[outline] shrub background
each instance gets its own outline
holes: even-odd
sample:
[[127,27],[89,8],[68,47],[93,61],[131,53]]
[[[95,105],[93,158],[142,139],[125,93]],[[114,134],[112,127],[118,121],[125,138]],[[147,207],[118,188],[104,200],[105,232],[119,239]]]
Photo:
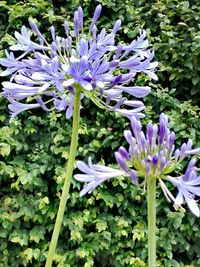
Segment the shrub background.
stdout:
[[[150,1],[113,0],[95,1],[46,1],[41,0],[23,1],[0,1],[0,56],[4,57],[4,51],[13,41],[12,36],[15,30],[19,30],[23,24],[28,25],[28,19],[33,17],[43,33],[49,34],[47,29],[52,23],[62,35],[62,26],[64,19],[68,19],[78,5],[83,6],[87,24],[97,3],[103,4],[103,15],[98,24],[109,29],[116,19],[122,18],[122,25],[118,38],[127,42],[136,36],[140,28],[146,29],[151,46],[155,53],[159,66],[157,73],[160,81],[152,82],[142,75],[137,78],[137,84],[150,83],[153,92],[145,100],[147,117],[143,120],[143,125],[150,119],[156,123],[160,112],[165,111],[170,118],[170,125],[177,134],[177,145],[188,138],[193,139],[196,146],[200,145],[199,107],[200,99],[199,87],[200,29],[200,10],[197,1],[170,0]],[[9,114],[6,100],[0,97],[0,236],[0,267],[12,267],[25,266],[42,267],[44,264],[59,202],[69,147],[71,128],[71,122],[65,119],[64,114],[54,113],[46,113],[41,110],[34,110],[22,114],[12,124],[8,123]],[[142,189],[135,188],[128,179],[119,178],[103,184],[90,195],[79,198],[80,183],[73,181],[71,188],[71,195],[68,201],[58,245],[54,266],[62,267],[81,266],[88,267],[93,266],[112,267],[131,266],[142,267],[147,265],[147,223],[146,196]],[[157,198],[158,256],[158,266],[175,267],[200,267],[200,221],[189,212],[184,213],[176,212],[158,187]],[[81,125],[77,158],[86,160],[90,155],[96,162],[115,163],[113,152],[123,141],[123,129],[130,128],[128,120],[109,112],[104,113],[85,98],[84,107],[81,111]]]

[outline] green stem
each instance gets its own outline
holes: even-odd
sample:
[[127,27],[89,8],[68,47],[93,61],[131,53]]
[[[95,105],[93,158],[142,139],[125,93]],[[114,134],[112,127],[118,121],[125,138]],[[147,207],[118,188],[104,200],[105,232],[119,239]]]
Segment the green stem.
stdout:
[[156,178],[154,177],[149,177],[148,179],[147,188],[147,192],[148,200],[147,198],[148,204],[148,267],[156,267]]
[[65,209],[67,201],[69,194],[70,182],[71,184],[72,175],[74,167],[75,157],[77,149],[78,137],[79,120],[80,116],[80,96],[81,92],[79,88],[77,88],[74,100],[73,122],[72,131],[72,135],[70,147],[69,157],[64,183],[62,195],[60,201],[59,207],[55,224],[52,236],[48,254],[46,263],[45,267],[51,267],[52,265],[53,259],[55,252],[59,235],[63,219]]

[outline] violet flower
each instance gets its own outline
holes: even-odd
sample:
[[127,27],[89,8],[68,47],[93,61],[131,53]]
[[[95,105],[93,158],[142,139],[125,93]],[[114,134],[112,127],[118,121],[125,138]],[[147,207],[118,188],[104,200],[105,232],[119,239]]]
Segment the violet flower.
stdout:
[[[16,43],[9,48],[10,52],[6,51],[6,58],[1,58],[0,63],[5,69],[1,72],[1,76],[11,76],[10,81],[3,82],[3,91],[2,95],[8,99],[11,103],[9,106],[12,119],[22,111],[40,106],[44,109],[47,104],[46,111],[54,109],[60,111],[65,109],[67,119],[73,114],[73,100],[76,90],[81,90],[82,96],[89,98],[98,106],[105,109],[113,110],[129,118],[133,115],[139,119],[145,116],[141,113],[144,108],[142,101],[132,100],[127,100],[126,96],[130,95],[136,98],[142,98],[149,94],[151,88],[147,86],[133,86],[134,79],[137,73],[146,73],[151,78],[158,79],[154,72],[158,62],[152,62],[154,53],[149,51],[145,31],[141,31],[139,37],[128,44],[121,43],[117,45],[115,40],[115,36],[121,25],[121,20],[117,20],[111,31],[104,29],[98,30],[96,24],[102,9],[101,5],[97,5],[88,32],[84,31],[84,20],[83,11],[80,6],[74,14],[74,25],[72,30],[67,22],[64,23],[65,35],[63,38],[57,35],[54,26],[50,27],[52,41],[48,42],[45,37],[39,30],[36,24],[32,21],[29,22],[31,30],[22,25],[21,32],[14,32]],[[17,57],[14,56],[17,51]],[[38,101],[38,96],[41,101]],[[130,86],[127,85],[132,82]]]
[[[175,149],[175,133],[170,131],[168,127],[168,118],[163,112],[159,118],[159,127],[155,124],[149,123],[146,128],[146,132],[143,132],[141,123],[133,116],[131,119],[131,125],[132,131],[128,130],[124,130],[124,136],[128,144],[128,148],[121,146],[115,154],[115,157],[120,169],[109,168],[109,172],[107,171],[106,167],[98,164],[92,165],[90,161],[89,166],[78,160],[77,167],[86,174],[77,174],[74,176],[76,180],[86,183],[83,189],[80,193],[81,196],[87,193],[91,193],[94,188],[95,188],[104,181],[119,176],[129,176],[131,179],[134,185],[141,185],[145,186],[150,177],[158,179],[161,187],[167,199],[174,202],[175,207],[183,208],[180,206],[185,203],[186,203],[194,215],[200,218],[200,210],[195,200],[195,196],[200,196],[200,176],[197,175],[196,161],[195,157],[191,159],[184,174],[177,177],[171,176],[183,160],[189,155],[200,154],[200,148],[192,149],[192,141],[189,140],[181,145],[180,149]],[[167,188],[164,182],[165,181],[171,182],[179,190],[176,199]]]
[[122,170],[116,170],[112,168],[96,164],[92,164],[91,158],[89,158],[88,161],[88,165],[81,161],[77,161],[77,166],[79,169],[80,170],[86,174],[79,174],[75,175],[75,179],[81,182],[85,182],[88,183],[87,187],[86,187],[80,192],[80,196],[82,196],[87,193],[89,192],[90,193],[100,184],[105,181],[111,178],[113,178],[117,176],[126,175],[126,173]]

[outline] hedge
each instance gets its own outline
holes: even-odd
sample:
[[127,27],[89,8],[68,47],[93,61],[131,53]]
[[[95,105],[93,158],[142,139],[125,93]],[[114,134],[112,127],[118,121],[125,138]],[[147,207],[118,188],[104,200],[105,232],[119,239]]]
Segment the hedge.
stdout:
[[[119,1],[115,0],[93,1],[51,1],[32,0],[22,2],[10,1],[0,1],[0,51],[0,55],[4,56],[4,50],[12,41],[12,33],[26,23],[29,17],[33,18],[44,32],[53,23],[60,32],[63,21],[70,16],[79,4],[83,6],[85,13],[91,15],[96,4],[102,3],[103,7],[102,27],[112,24],[117,18],[121,18],[123,23],[118,38],[128,41],[138,34],[139,27],[146,29],[152,47],[155,51],[156,59],[160,62],[158,72],[159,80],[156,84],[149,81],[153,93],[145,99],[146,115],[143,124],[150,120],[157,121],[160,111],[164,111],[170,116],[170,125],[177,134],[177,144],[188,138],[193,138],[196,145],[200,145],[199,106],[199,70],[198,58],[200,54],[199,43],[200,34],[197,26],[200,22],[198,1],[169,0],[165,1]],[[44,266],[52,231],[59,202],[69,147],[71,128],[71,121],[67,121],[62,113],[45,113],[40,110],[35,110],[21,114],[12,124],[7,123],[9,117],[6,100],[0,97],[0,210],[0,267],[16,267],[27,266],[40,267]],[[54,266],[61,267],[95,266],[110,267],[133,266],[138,267],[147,266],[147,222],[146,195],[143,189],[135,188],[128,179],[118,178],[102,185],[90,195],[80,198],[78,194],[81,186],[78,182],[73,181],[70,198],[68,201],[58,245]],[[158,254],[157,266],[176,267],[193,267],[200,266],[200,242],[199,219],[194,217],[186,208],[186,212],[177,212],[167,201],[158,187],[157,198]],[[81,125],[77,158],[86,160],[90,155],[94,161],[113,165],[115,149],[123,143],[123,130],[131,127],[126,119],[109,112],[103,113],[86,98],[81,114]],[[147,82],[142,75],[137,80],[138,85]]]

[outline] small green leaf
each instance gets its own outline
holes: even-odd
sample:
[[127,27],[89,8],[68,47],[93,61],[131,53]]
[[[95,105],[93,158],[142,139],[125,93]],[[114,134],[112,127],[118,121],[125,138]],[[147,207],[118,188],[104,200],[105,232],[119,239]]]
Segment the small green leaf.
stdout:
[[11,146],[9,144],[5,143],[0,143],[0,154],[4,157],[9,155],[11,150]]

